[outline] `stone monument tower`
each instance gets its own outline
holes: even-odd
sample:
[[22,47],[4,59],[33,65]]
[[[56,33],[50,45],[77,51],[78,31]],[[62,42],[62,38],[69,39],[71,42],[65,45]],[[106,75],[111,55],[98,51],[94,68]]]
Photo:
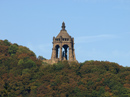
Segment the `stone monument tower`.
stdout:
[[74,38],[71,37],[67,32],[65,28],[66,27],[64,22],[63,22],[61,27],[62,27],[61,31],[60,32],[57,36],[58,37],[53,37],[53,46],[52,50],[51,63],[55,63],[59,61],[65,60],[72,61],[76,61],[77,62],[75,55],[74,44]]

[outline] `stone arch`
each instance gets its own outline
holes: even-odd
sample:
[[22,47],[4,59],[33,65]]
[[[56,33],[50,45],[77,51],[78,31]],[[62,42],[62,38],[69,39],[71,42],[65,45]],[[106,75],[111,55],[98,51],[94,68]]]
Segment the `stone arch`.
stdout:
[[56,58],[59,58],[59,50],[60,46],[58,45],[55,46],[56,54]]
[[53,41],[52,44],[53,42],[52,54],[51,59],[52,63],[64,60],[73,61],[77,61],[75,57],[74,46],[74,38],[73,38],[69,35],[65,29],[65,24],[63,21],[62,26],[62,28],[60,32],[57,36],[58,37],[53,37]]
[[69,45],[65,44],[63,46],[62,44],[62,49],[63,47],[62,52],[63,52],[62,56],[63,60],[68,60],[69,58]]

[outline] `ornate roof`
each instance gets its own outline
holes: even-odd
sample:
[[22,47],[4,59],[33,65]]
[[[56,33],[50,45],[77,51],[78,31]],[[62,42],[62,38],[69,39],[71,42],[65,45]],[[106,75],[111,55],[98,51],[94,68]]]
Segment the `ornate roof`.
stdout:
[[66,27],[64,22],[63,21],[61,28],[62,26],[62,29],[59,34],[58,34],[56,38],[60,38],[61,35],[62,37],[63,38],[70,38],[71,37],[67,32],[65,29],[65,27]]

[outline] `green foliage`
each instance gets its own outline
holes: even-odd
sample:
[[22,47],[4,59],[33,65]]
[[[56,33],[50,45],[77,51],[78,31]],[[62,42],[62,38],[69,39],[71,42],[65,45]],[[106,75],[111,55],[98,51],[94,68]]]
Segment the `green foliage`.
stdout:
[[38,56],[38,59],[41,60],[45,60],[47,59],[42,56]]
[[12,44],[7,41],[9,40],[3,40],[5,41],[0,40],[0,97],[130,97],[130,67],[123,67],[115,63],[110,62],[106,61],[86,61],[83,63],[79,63],[64,61],[53,65],[49,65],[45,63],[42,63],[41,58],[43,57],[38,57],[38,60],[36,57],[34,53],[27,48],[16,44]]
[[23,69],[22,72],[23,75],[29,73],[29,69],[27,68],[25,69]]
[[55,64],[55,70],[62,70],[64,67],[64,63],[63,65],[60,61],[59,63]]
[[27,68],[36,67],[36,63],[35,62],[31,60],[27,60],[24,65],[26,69]]
[[21,58],[18,62],[18,64],[19,66],[24,64],[23,58],[22,60]]
[[35,55],[31,50],[30,52],[29,48],[21,46],[20,45],[17,51],[18,54],[29,54],[31,56],[35,56]]
[[5,46],[10,46],[10,42],[8,40],[4,40],[3,42]]
[[14,44],[15,45],[10,45],[8,52],[10,55],[14,55],[17,51],[18,50],[18,46]]
[[18,62],[18,66],[22,67],[23,68],[29,68],[36,67],[36,63],[30,59],[24,59],[26,60],[20,59]]

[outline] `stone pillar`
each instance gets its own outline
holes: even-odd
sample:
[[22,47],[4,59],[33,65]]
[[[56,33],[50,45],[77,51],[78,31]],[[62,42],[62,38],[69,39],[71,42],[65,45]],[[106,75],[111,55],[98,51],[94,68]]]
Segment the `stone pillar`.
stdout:
[[73,49],[73,56],[75,62],[76,60],[75,53],[75,49]]
[[61,62],[62,59],[62,47],[60,47],[60,51],[59,55],[60,53],[59,58]]
[[52,54],[51,59],[54,60],[55,60],[55,59],[56,55],[55,57],[56,53],[56,49],[54,47],[52,50]]
[[73,48],[69,48],[69,61],[73,61],[72,49]]

